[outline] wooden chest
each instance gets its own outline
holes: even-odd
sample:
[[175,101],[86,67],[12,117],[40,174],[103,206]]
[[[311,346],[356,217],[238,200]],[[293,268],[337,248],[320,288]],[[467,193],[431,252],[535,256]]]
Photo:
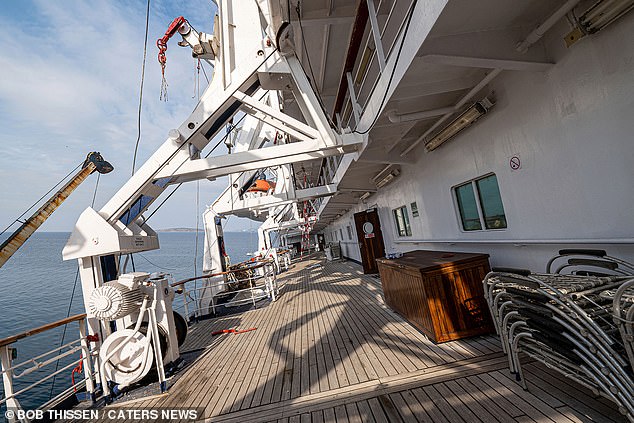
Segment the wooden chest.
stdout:
[[489,333],[493,331],[492,321],[483,294],[482,282],[489,270],[488,254],[482,254],[417,250],[405,254],[399,259],[377,259],[378,266],[386,302],[390,308],[399,313],[436,343]]

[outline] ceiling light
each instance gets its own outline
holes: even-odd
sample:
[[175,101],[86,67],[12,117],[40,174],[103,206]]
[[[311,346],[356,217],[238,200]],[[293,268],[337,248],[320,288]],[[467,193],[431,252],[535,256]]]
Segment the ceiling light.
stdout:
[[435,149],[458,134],[458,133],[472,124],[482,116],[487,113],[490,108],[494,105],[488,98],[485,98],[475,103],[466,110],[448,125],[440,131],[428,141],[424,144],[427,151],[431,151]]
[[389,183],[394,179],[400,174],[400,171],[396,171],[393,173],[391,173],[385,176],[381,181],[377,182],[377,188],[381,188]]
[[579,18],[579,22],[584,29],[589,33],[597,32],[626,13],[634,8],[634,0],[601,0],[596,3]]
[[599,0],[582,14],[577,20],[577,26],[569,33],[564,38],[567,48],[582,38],[589,34],[593,34],[601,30],[633,9],[634,9],[634,0]]
[[400,175],[401,172],[400,167],[392,165],[386,167],[371,180],[376,184],[377,188],[382,188],[393,180]]
[[371,196],[373,194],[370,192],[366,192],[360,196],[360,200],[364,201],[365,200]]

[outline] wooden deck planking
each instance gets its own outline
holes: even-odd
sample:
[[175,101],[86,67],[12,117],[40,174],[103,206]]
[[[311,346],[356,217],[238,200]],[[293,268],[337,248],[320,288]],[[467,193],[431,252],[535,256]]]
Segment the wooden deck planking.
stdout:
[[336,389],[349,383],[345,372],[338,372],[337,367],[342,363],[334,333],[336,325],[332,321],[328,303],[324,299],[323,292],[317,290],[316,305],[321,312],[316,315],[320,326],[321,333],[326,334],[323,344],[323,348],[326,368],[329,369],[326,374],[329,383],[330,389]]
[[[585,389],[554,374],[537,363],[527,363],[524,367],[530,391],[523,391],[509,375],[506,358],[500,354],[499,342],[493,337],[481,337],[435,345],[397,314],[387,308],[382,300],[380,286],[374,278],[361,274],[356,266],[343,263],[330,263],[321,268],[306,269],[319,261],[307,260],[281,276],[286,284],[278,300],[264,308],[230,316],[199,322],[185,344],[190,349],[206,348],[203,353],[172,386],[167,394],[134,403],[134,407],[204,407],[207,416],[215,416],[212,421],[235,422],[268,421],[301,422],[393,421],[502,422],[526,421],[559,422],[626,421],[609,401],[596,399]],[[256,331],[235,335],[209,336],[212,330],[257,327]]]

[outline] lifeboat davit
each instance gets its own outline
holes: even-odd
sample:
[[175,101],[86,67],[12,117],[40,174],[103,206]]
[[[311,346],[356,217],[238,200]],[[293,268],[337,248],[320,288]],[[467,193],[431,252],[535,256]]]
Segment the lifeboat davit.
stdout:
[[274,189],[276,185],[274,182],[263,179],[257,179],[253,184],[247,191],[248,192],[259,192],[266,193]]

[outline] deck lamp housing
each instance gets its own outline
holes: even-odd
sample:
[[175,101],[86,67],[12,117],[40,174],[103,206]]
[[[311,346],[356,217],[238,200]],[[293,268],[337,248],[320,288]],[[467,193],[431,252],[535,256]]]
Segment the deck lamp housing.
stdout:
[[568,48],[584,37],[591,34],[595,34],[622,17],[632,10],[634,10],[634,0],[598,0],[588,9],[576,18],[576,26],[563,38]]
[[622,0],[618,1],[606,0],[601,0],[596,3],[579,18],[579,23],[587,33],[593,33],[597,32],[610,24],[627,13],[634,8],[634,0]]
[[360,200],[363,201],[370,197],[372,194],[372,193],[368,191],[369,192],[366,192],[360,196]]
[[377,188],[381,188],[393,181],[397,177],[400,175],[401,171],[398,166],[389,166],[383,170],[376,175],[372,180],[375,184]]
[[486,113],[495,104],[487,98],[485,98],[473,104],[449,124],[441,130],[428,141],[425,143],[425,147],[428,152],[432,151],[455,136],[460,132],[472,124]]

